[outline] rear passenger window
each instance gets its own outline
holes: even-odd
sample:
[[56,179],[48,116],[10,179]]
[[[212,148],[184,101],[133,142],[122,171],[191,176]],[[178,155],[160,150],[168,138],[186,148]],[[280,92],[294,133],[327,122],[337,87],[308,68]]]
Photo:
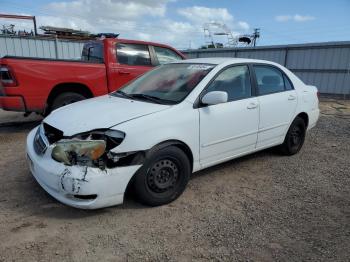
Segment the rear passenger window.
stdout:
[[147,45],[137,44],[130,44],[118,43],[117,46],[117,59],[120,64],[134,65],[147,66],[151,65],[151,61],[148,47]]
[[284,83],[284,79],[281,71],[276,68],[267,66],[254,66],[257,83],[258,87],[258,91],[259,95],[264,95],[283,91],[285,90]]
[[225,91],[228,95],[228,102],[231,101],[247,98],[251,96],[251,86],[250,79],[249,70],[247,66],[233,66],[223,71],[216,77],[214,81],[212,81],[207,90],[206,93],[213,91]]
[[160,47],[156,46],[154,46],[154,48],[159,64],[163,64],[179,60],[182,60],[182,57],[180,56],[175,52],[167,48]]

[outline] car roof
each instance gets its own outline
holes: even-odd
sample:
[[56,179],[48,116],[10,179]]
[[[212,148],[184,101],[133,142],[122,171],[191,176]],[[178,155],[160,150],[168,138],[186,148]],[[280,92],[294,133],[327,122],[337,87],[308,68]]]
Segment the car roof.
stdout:
[[277,64],[276,63],[269,61],[265,60],[253,59],[240,58],[222,57],[213,57],[209,58],[202,58],[188,59],[176,62],[173,63],[202,63],[220,65],[218,64],[230,63],[234,64],[243,63],[265,63],[273,65]]

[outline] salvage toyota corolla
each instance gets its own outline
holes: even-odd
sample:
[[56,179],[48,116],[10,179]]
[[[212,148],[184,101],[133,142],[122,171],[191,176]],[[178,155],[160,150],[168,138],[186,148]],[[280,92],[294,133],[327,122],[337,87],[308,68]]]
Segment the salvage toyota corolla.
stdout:
[[224,58],[209,58],[182,61],[163,65],[147,73],[115,92],[108,95],[68,105],[56,110],[43,120],[42,124],[30,132],[27,139],[27,153],[30,170],[40,185],[57,200],[74,207],[89,209],[105,207],[123,203],[125,190],[130,187],[141,202],[153,206],[165,204],[175,200],[184,191],[191,173],[219,163],[269,147],[278,146],[285,155],[292,155],[298,152],[303,144],[306,131],[316,125],[319,116],[317,87],[306,85],[289,70],[276,63],[259,60]]

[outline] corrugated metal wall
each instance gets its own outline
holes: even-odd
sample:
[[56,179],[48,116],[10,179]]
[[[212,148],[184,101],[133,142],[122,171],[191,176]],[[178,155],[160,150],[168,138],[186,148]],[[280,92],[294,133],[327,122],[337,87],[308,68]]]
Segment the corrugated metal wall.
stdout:
[[0,36],[0,58],[6,55],[17,56],[36,57],[43,58],[66,59],[80,59],[83,46],[84,42],[80,41],[71,41],[56,39],[47,39],[24,37],[12,36]]
[[[338,94],[350,95],[350,41],[348,42],[339,42],[312,44],[289,45],[279,46],[268,46],[252,48],[232,48],[197,50],[187,50],[183,51],[189,58],[206,57],[236,57],[262,59],[267,60],[274,61],[283,65],[290,69],[300,77],[305,83],[317,86],[321,93]],[[0,57],[8,55],[46,58],[69,59],[79,59],[84,42],[52,39],[46,39],[12,36],[0,36]]]
[[199,50],[186,50],[181,52],[186,54],[188,58],[213,57],[229,57],[248,58],[261,59],[273,61],[283,65],[287,67],[302,79],[307,84],[318,86],[320,93],[331,94],[339,94],[350,95],[350,42],[332,42],[330,43],[308,44],[258,47],[240,48],[209,49]]

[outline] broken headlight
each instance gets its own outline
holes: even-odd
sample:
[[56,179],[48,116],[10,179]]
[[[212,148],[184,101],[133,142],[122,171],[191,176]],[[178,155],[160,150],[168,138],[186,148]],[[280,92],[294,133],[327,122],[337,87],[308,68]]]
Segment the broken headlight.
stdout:
[[104,169],[106,156],[108,151],[113,148],[119,145],[123,140],[126,135],[122,132],[114,130],[96,130],[93,131],[76,135],[70,139],[65,138],[64,140],[58,141],[52,151],[52,158],[57,161],[63,163],[67,165],[73,165],[96,166]]
[[101,157],[104,153],[106,148],[106,142],[103,140],[91,140],[87,141],[83,140],[68,140],[64,141],[57,142],[55,146],[52,151],[52,158],[59,162],[62,162],[67,165],[72,165],[78,162],[87,162],[91,161],[96,160]]

